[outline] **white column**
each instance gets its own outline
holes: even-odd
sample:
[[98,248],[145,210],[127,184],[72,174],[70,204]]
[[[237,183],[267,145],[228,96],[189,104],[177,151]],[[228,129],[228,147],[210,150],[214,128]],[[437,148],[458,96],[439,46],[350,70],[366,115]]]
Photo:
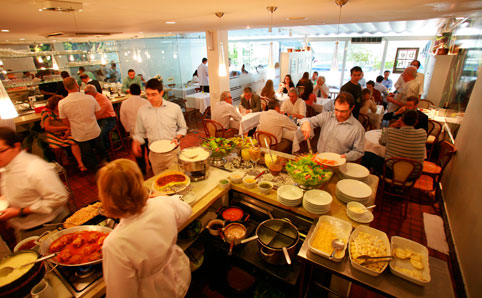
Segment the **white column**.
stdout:
[[[219,100],[220,94],[224,91],[230,91],[229,77],[228,48],[228,31],[220,31],[214,30],[212,31],[206,31],[206,41],[207,51],[209,80],[210,96],[210,104],[212,108]],[[221,54],[220,43],[223,42],[224,54],[224,63],[226,67],[226,76],[220,77],[218,73],[219,71],[220,58]]]

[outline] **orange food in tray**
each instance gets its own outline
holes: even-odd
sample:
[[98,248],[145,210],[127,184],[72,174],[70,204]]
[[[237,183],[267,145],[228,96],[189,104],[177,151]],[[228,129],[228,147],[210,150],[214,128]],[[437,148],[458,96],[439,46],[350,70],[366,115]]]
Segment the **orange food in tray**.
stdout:
[[82,264],[99,260],[102,258],[102,246],[104,241],[108,234],[106,233],[94,231],[84,231],[80,232],[72,233],[61,236],[50,245],[49,250],[50,253],[58,252],[59,253],[56,258],[57,262],[71,265]]

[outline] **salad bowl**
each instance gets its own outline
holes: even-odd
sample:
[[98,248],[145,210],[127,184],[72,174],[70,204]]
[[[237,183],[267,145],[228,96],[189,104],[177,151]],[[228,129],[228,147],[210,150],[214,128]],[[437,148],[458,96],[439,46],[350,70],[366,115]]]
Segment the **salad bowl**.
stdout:
[[217,166],[223,166],[226,161],[225,161],[224,157],[230,154],[231,150],[236,146],[235,142],[229,139],[218,137],[209,137],[202,145],[202,147],[212,150],[212,154],[210,160],[212,165]]
[[286,168],[287,172],[300,188],[305,189],[316,189],[321,188],[324,184],[328,183],[333,175],[333,171],[330,169],[318,164],[313,160],[315,158],[311,155],[307,155],[301,157],[294,161],[290,161],[286,164]]

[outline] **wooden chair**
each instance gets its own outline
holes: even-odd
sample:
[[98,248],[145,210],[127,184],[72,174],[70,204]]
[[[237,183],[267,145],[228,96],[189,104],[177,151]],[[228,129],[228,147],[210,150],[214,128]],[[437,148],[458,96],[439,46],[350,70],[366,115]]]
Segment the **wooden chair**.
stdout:
[[440,143],[441,150],[438,158],[436,162],[424,161],[423,165],[422,174],[416,182],[414,187],[427,193],[435,195],[434,191],[438,190],[437,186],[441,179],[445,168],[454,156],[456,152],[456,147],[448,141],[444,141]]
[[418,107],[420,108],[427,109],[431,106],[434,106],[433,102],[429,101],[431,100],[424,99],[423,100],[419,100]]
[[206,137],[219,137],[228,138],[232,137],[236,134],[236,130],[232,129],[224,129],[222,125],[220,123],[213,120],[207,119],[203,119],[203,128],[206,135]]
[[372,129],[371,126],[371,122],[369,116],[365,114],[359,113],[358,119],[360,123],[361,123],[365,130],[366,131],[368,131]]
[[428,135],[426,143],[427,151],[427,159],[430,160],[431,156],[432,153],[435,146],[438,142],[440,134],[442,130],[442,124],[434,120],[428,120],[428,131],[427,135]]
[[253,137],[259,142],[257,143],[261,145],[259,146],[266,148],[266,143],[267,143],[270,148],[271,149],[275,149],[278,142],[275,136],[272,134],[268,132],[262,131],[256,131],[255,133],[254,131]]
[[208,106],[202,114],[202,117],[200,117],[204,120],[205,119],[211,119],[211,106]]
[[[383,173],[380,179],[382,183],[381,188],[382,195],[387,194],[394,196],[404,198],[409,194],[414,186],[415,182],[421,174],[423,168],[422,163],[412,159],[399,157],[393,157],[385,160],[384,164]],[[407,213],[408,203],[406,203],[405,210],[405,217]],[[383,205],[383,198],[382,203]]]

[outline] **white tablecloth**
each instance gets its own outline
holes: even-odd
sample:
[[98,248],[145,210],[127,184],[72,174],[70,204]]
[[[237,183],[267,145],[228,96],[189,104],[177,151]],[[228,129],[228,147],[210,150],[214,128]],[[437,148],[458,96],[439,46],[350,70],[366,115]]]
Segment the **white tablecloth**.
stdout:
[[171,92],[172,92],[173,95],[179,98],[184,98],[184,99],[189,95],[196,93],[195,90],[196,87],[194,86],[190,86],[188,87],[176,88],[172,88]]
[[383,116],[385,111],[383,105],[377,105],[377,111],[374,113],[369,112],[368,114],[367,114],[370,119],[372,129],[380,129],[381,127],[381,123],[383,119]]
[[275,95],[277,99],[281,102],[283,102],[288,99],[289,99],[289,97],[287,93],[282,93],[276,92]]
[[208,93],[196,93],[191,95],[186,96],[186,107],[191,108],[199,109],[200,113],[204,113],[205,109],[210,106],[210,94]]
[[260,113],[262,112],[253,112],[255,113],[250,113],[243,116],[240,122],[239,133],[240,135],[246,133],[250,130],[258,126],[260,119]]
[[370,152],[371,152],[379,156],[384,158],[386,153],[386,147],[378,143],[381,136],[382,132],[381,128],[376,130],[372,130],[365,132],[365,141],[364,150]]

